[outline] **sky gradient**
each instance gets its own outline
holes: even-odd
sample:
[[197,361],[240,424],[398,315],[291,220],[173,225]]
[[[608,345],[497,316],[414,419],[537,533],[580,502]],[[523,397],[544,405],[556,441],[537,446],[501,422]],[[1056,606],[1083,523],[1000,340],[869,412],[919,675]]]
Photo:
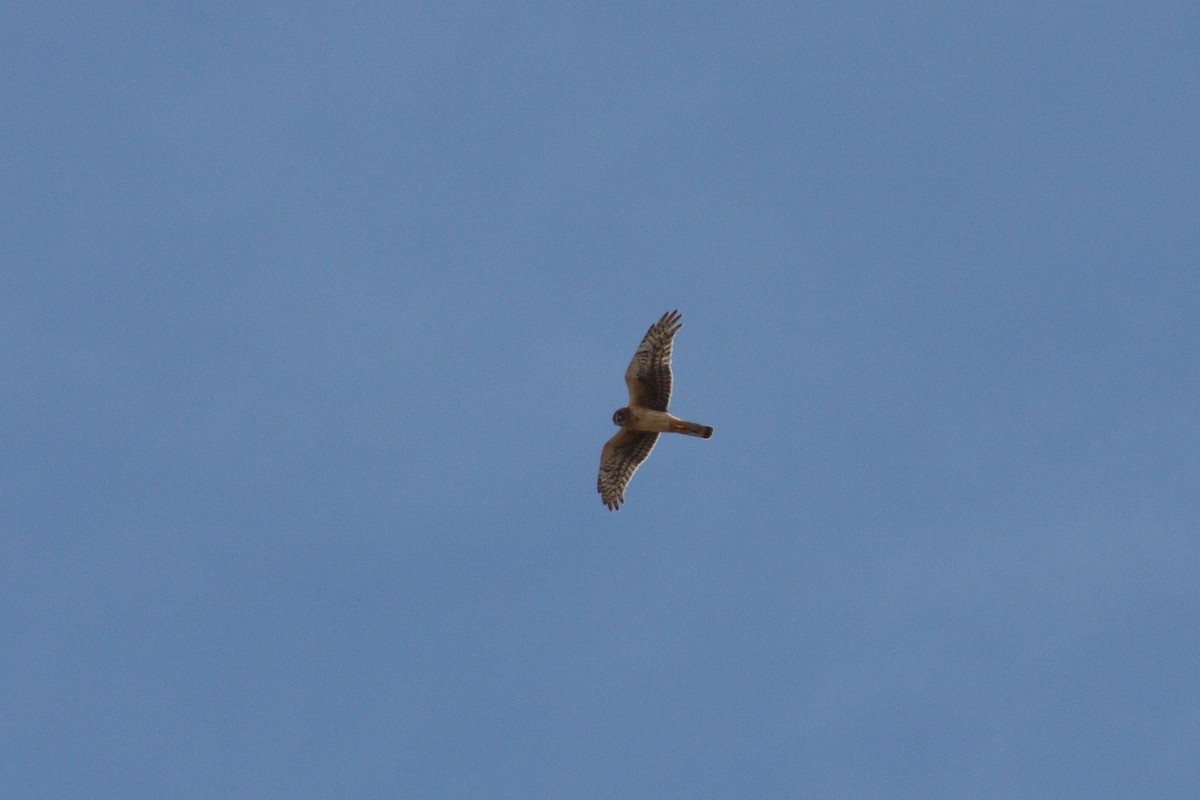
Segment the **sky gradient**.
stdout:
[[[1083,798],[1200,797],[1200,378],[1200,13],[1194,3],[1098,4],[477,4],[7,4],[0,40],[2,144],[0,327],[0,796],[28,798]],[[716,427],[712,440],[665,436],[611,514],[595,492],[599,452],[626,397],[621,375],[647,326],[674,307],[685,315],[676,343],[674,413]]]

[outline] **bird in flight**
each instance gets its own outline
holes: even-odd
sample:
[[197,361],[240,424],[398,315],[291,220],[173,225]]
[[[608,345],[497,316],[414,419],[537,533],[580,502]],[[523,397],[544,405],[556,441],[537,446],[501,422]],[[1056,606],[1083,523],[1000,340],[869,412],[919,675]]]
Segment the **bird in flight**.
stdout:
[[597,489],[609,510],[617,510],[624,501],[624,491],[637,469],[652,451],[660,433],[675,432],[708,439],[713,433],[713,427],[683,420],[667,412],[672,390],[672,352],[674,336],[682,326],[680,313],[676,310],[665,314],[647,331],[624,375],[630,396],[629,405],[614,412],[612,421],[622,429],[605,444],[602,450]]

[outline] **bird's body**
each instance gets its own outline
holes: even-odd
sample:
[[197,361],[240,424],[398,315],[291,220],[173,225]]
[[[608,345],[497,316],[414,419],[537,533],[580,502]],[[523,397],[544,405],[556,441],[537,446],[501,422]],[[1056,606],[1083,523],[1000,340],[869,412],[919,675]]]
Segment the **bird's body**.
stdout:
[[624,490],[639,466],[654,448],[660,433],[679,433],[708,439],[713,433],[714,428],[678,418],[667,411],[671,395],[673,379],[671,365],[674,336],[681,327],[679,311],[673,311],[666,314],[648,330],[626,371],[625,378],[631,402],[614,413],[613,422],[622,428],[603,448],[597,488],[609,510],[617,510],[624,499]]
[[650,409],[626,407],[618,410],[617,415],[622,411],[629,412],[624,422],[620,423],[621,427],[628,430],[657,433],[676,432],[706,438],[711,438],[714,428],[680,419],[667,412]]

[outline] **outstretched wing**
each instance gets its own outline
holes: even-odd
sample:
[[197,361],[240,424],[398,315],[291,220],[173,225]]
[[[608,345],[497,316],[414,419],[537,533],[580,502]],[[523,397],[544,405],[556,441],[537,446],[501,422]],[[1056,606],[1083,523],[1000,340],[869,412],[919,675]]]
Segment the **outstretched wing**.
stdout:
[[626,371],[625,378],[629,391],[631,406],[638,406],[660,411],[667,411],[672,389],[672,374],[671,365],[674,336],[681,327],[681,314],[676,310],[663,315],[659,321],[650,327],[638,348]]
[[624,499],[624,491],[637,469],[648,457],[655,445],[658,438],[658,433],[645,432],[623,429],[606,443],[602,450],[598,481],[598,490],[605,505],[611,510],[617,510]]

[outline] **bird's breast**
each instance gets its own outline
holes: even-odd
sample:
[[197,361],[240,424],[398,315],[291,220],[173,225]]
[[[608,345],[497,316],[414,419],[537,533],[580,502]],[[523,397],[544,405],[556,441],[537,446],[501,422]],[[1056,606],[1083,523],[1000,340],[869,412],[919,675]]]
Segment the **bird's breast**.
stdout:
[[634,430],[660,433],[669,431],[673,418],[669,413],[643,408],[630,408],[630,422],[626,427]]

